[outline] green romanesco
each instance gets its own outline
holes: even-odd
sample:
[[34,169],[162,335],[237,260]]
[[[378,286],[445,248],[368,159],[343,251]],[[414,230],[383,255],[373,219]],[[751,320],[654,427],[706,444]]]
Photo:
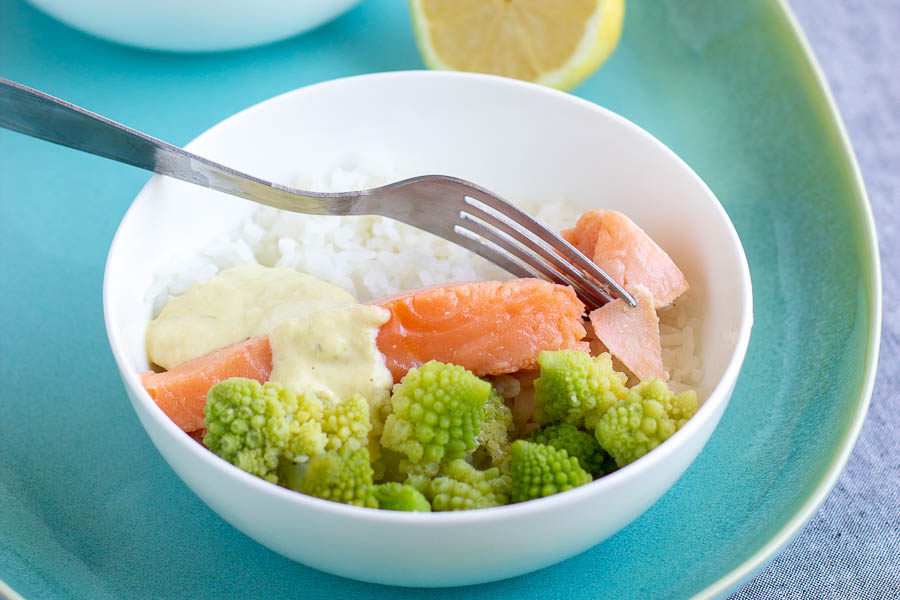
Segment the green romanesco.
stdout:
[[476,437],[481,430],[485,403],[491,391],[491,385],[460,366],[431,361],[420,367],[411,369],[399,384],[395,385],[391,401],[392,411],[385,423],[381,439],[382,446],[405,454],[411,464],[432,475],[436,474],[441,461],[464,457],[476,448]]
[[372,395],[365,397],[369,402],[369,417],[372,422],[372,430],[369,435],[377,442],[384,427],[384,421],[391,412],[391,394],[390,390],[380,390],[376,392],[372,389]]
[[331,450],[338,449],[348,444],[359,447],[368,445],[368,438],[372,425],[370,418],[370,409],[368,401],[359,394],[342,401],[332,401],[325,406],[321,420],[322,429],[328,438],[326,449]]
[[394,482],[389,482],[373,486],[373,496],[378,507],[382,509],[400,511],[431,512],[431,505],[422,493],[411,485]]
[[649,379],[637,385],[629,391],[626,397],[605,413],[596,426],[595,435],[602,448],[612,456],[620,467],[635,461],[667,439],[685,423],[697,411],[697,398],[693,391],[684,392],[676,396],[668,388],[665,383],[657,379]]
[[284,459],[301,460],[323,451],[328,436],[322,430],[321,421],[323,414],[323,404],[315,394],[307,393],[296,394],[274,382],[268,382],[262,386],[264,390],[278,390],[278,400],[270,402],[270,410],[267,416],[267,436],[271,445],[281,448]]
[[512,481],[511,501],[515,503],[547,496],[579,486],[592,481],[591,475],[581,468],[576,458],[568,456],[566,450],[518,439],[511,447],[510,472]]
[[[579,429],[569,423],[558,423],[550,425],[546,425],[532,432],[523,438],[528,441],[549,446],[558,449],[566,450],[569,456],[577,459],[580,466],[594,477],[598,477],[608,473],[608,462],[609,456],[603,451],[594,435]],[[612,468],[616,468],[613,463]]]
[[577,426],[583,426],[601,416],[627,393],[626,376],[615,371],[608,352],[592,358],[587,352],[574,350],[542,351],[537,358],[540,369],[540,377],[534,381],[535,399],[534,419],[539,423],[569,422]]
[[376,482],[403,482],[407,477],[407,473],[400,470],[401,463],[408,463],[408,459],[403,454],[381,447],[379,443],[379,454],[377,458],[373,455],[373,462],[374,478]]
[[433,511],[450,511],[492,507],[507,504],[509,500],[510,476],[501,473],[496,467],[481,471],[475,468],[462,459],[455,459],[444,463],[441,476],[431,479],[421,476],[412,476],[407,482],[421,491],[430,500]]
[[481,430],[476,439],[478,446],[475,451],[472,460],[473,464],[479,468],[487,468],[493,465],[505,471],[508,461],[510,444],[515,431],[511,410],[506,405],[502,397],[496,390],[492,389],[490,396],[484,406],[484,417]]
[[275,383],[260,384],[252,379],[230,378],[211,388],[208,392],[204,424],[207,430],[203,442],[211,451],[240,468],[273,483],[279,483],[278,466],[282,459],[294,460],[317,454],[324,449],[327,439],[319,423],[322,413],[322,403],[315,397],[299,396]]
[[373,494],[374,490],[369,452],[366,447],[356,447],[346,444],[339,449],[326,451],[312,457],[305,463],[283,463],[282,478],[285,486],[305,494],[332,501],[360,506],[377,507],[377,503]]
[[406,454],[379,446],[380,453],[377,459],[373,459],[373,467],[375,474],[375,480],[380,483],[385,482],[402,482],[412,477],[420,476],[430,479],[440,472],[440,463],[414,463],[410,461]]

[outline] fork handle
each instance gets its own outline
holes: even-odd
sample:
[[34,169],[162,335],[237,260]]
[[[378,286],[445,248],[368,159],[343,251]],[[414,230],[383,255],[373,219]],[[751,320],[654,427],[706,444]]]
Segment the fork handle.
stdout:
[[343,207],[327,198],[293,190],[237,171],[196,155],[57,98],[10,80],[0,78],[0,127],[188,182],[265,204],[311,214],[337,214]]

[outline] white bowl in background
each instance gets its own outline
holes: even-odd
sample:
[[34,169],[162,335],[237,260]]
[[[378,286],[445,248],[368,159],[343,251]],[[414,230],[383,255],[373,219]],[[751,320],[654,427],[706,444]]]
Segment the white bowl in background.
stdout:
[[234,50],[277,41],[309,30],[335,18],[358,4],[360,0],[174,0],[27,0],[33,5],[53,17],[72,27],[113,42],[155,50],[192,52]]
[[536,570],[586,550],[621,529],[652,505],[680,476],[704,446],[726,408],[746,352],[752,321],[752,294],[748,267],[739,239],[722,206],[695,173],[670,150],[636,125],[594,104],[548,88],[492,76],[445,72],[396,72],[348,78],[302,88],[260,103],[216,125],[189,144],[187,149],[255,175],[290,185],[301,164],[305,171],[331,169],[356,157],[391,156],[411,174],[443,173],[472,180],[510,200],[566,198],[586,209],[605,207],[623,211],[647,231],[681,266],[701,307],[703,322],[699,344],[705,375],[698,390],[702,405],[695,416],[670,439],[637,461],[590,484],[543,499],[503,507],[454,513],[400,513],[347,506],[301,495],[249,475],[208,452],[169,421],[141,386],[138,374],[148,367],[143,336],[152,311],[149,291],[156,268],[191,254],[234,226],[256,208],[250,202],[155,175],[136,198],[119,227],[109,252],[103,291],[104,312],[110,344],[128,394],[143,426],[166,461],[196,494],[227,521],[262,544],[294,560],[331,573],[377,583],[416,586],[447,586],[491,581]]

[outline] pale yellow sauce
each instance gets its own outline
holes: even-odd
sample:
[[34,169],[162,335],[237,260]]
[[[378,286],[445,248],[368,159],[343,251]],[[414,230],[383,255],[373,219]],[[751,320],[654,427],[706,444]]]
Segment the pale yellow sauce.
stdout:
[[381,307],[357,304],[352,296],[340,288],[289,268],[271,268],[253,264],[245,264],[222,272],[207,280],[194,284],[187,292],[170,300],[158,317],[147,326],[147,348],[150,361],[167,368],[257,335],[267,334],[273,354],[273,370],[268,379],[300,392],[311,392],[333,401],[342,401],[358,393],[368,400],[376,423],[380,409],[388,399],[393,379],[375,342],[379,329],[390,317],[389,311]]
[[226,270],[207,280],[196,283],[186,292],[170,300],[156,319],[149,324],[146,333],[148,358],[154,363],[169,370],[182,362],[228,346],[254,336],[267,333],[280,322],[288,319],[305,316],[312,312],[339,308],[357,303],[352,295],[338,287],[289,268],[269,268],[251,262]]
[[359,393],[367,399],[373,408],[381,403],[390,390],[393,379],[375,342],[380,326],[390,318],[390,312],[379,306],[353,305],[341,309],[313,312],[302,317],[285,321],[274,327],[269,333],[274,367],[269,379],[296,390],[306,390],[322,395],[333,394],[337,400],[342,400]]

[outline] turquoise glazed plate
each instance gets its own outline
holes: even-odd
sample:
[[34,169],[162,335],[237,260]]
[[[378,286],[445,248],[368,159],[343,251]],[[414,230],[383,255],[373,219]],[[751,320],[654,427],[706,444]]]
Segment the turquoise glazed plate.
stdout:
[[[116,225],[147,175],[18,135],[0,131],[0,257],[3,392],[0,418],[0,596],[88,598],[359,597],[438,598],[708,598],[728,594],[770,560],[806,522],[833,486],[859,432],[871,391],[880,325],[880,281],[872,218],[851,149],[823,79],[786,5],[774,0],[661,0],[630,3],[621,45],[607,65],[574,92],[631,119],[673,149],[708,183],[733,220],[749,258],[755,298],[755,328],[742,374],[726,414],[703,452],[669,493],[634,523],[602,544],[570,560],[530,575],[483,586],[438,590],[388,588],[329,576],[279,557],[224,523],[185,487],[154,450],[129,407],[105,339],[99,296],[104,258]],[[244,53],[189,57],[144,53],[105,44],[60,26],[22,3],[0,2],[0,19],[12,33],[0,40],[0,73],[171,140],[183,143],[228,115],[268,97],[313,82],[354,74],[419,67],[404,2],[370,0],[340,19],[304,37]]]

